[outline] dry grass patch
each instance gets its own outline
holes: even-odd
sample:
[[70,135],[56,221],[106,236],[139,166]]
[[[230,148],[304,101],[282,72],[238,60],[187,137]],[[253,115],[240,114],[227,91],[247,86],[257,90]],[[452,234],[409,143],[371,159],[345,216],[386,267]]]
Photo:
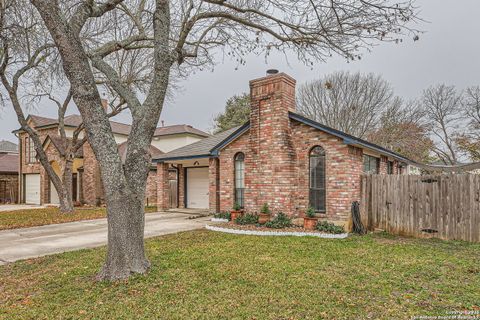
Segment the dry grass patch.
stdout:
[[[25,227],[29,227],[68,222],[105,218],[106,216],[106,212],[105,208],[96,207],[92,208],[88,208],[84,207],[80,208],[76,208],[73,214],[64,214],[60,212],[58,208],[54,207],[49,208],[35,209],[29,209],[13,211],[8,211],[0,212],[0,230],[20,228]],[[147,207],[145,212],[156,212],[158,208],[154,207]]]

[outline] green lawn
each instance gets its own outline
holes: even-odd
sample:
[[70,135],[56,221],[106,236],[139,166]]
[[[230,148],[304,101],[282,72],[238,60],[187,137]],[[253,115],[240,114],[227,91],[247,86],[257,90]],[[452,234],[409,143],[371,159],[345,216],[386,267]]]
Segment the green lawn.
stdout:
[[[14,211],[6,211],[0,212],[0,230],[37,226],[52,224],[57,223],[62,223],[83,220],[97,219],[106,217],[106,212],[105,208],[95,207],[97,208],[76,208],[74,214],[64,214],[60,212],[58,208],[50,207],[50,208],[18,210]],[[154,207],[146,207],[146,212],[156,212],[158,208]]]
[[92,279],[104,260],[105,249],[90,249],[20,262],[0,267],[0,318],[7,319],[407,319],[415,315],[442,315],[457,310],[480,310],[480,244],[399,238],[385,235],[354,236],[344,240],[333,240],[313,238],[237,236],[205,231],[193,231],[147,240],[147,250],[153,266],[148,276],[136,276],[128,282],[114,283],[97,283]]

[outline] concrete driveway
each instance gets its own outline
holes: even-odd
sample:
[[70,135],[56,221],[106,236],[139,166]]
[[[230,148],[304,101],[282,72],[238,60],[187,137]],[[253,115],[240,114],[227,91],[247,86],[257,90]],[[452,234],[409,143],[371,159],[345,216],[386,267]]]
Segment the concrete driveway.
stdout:
[[0,212],[5,211],[12,211],[30,209],[38,209],[45,208],[44,206],[38,205],[19,204],[7,204],[5,205],[0,205]]
[[[35,227],[0,231],[0,265],[19,260],[86,248],[98,247],[107,244],[107,224],[106,219],[98,219],[94,220],[82,221]],[[156,236],[203,228],[210,218],[187,219],[191,215],[179,213],[152,213],[146,215],[145,238]]]

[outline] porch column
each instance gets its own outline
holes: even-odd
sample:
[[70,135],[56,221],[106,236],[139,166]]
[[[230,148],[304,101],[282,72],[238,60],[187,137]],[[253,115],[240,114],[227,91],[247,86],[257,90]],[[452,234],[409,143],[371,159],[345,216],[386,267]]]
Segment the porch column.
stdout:
[[178,166],[177,164],[178,172],[178,199],[178,208],[185,208],[185,174],[184,176],[185,171],[182,165],[180,163]]
[[217,213],[220,211],[219,186],[219,158],[210,158],[209,161],[209,209],[210,213]]
[[157,166],[157,210],[165,210],[169,209],[169,190],[168,171],[169,165],[165,163],[158,163]]

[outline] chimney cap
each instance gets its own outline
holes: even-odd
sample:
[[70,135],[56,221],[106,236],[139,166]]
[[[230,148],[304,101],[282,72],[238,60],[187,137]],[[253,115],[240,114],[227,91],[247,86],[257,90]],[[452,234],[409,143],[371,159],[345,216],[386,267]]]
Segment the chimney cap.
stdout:
[[279,73],[279,70],[275,69],[268,69],[266,72],[267,75],[274,75]]

